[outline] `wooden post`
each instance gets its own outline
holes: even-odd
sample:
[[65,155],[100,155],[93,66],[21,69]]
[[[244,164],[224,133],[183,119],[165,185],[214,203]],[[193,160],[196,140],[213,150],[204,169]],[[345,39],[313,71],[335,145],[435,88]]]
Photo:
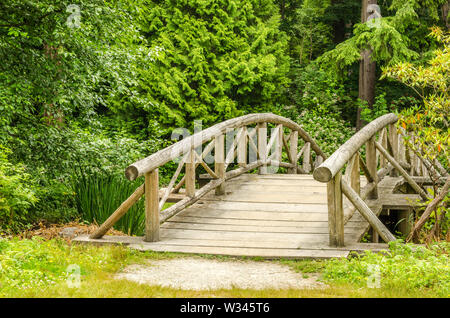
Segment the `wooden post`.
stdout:
[[344,181],[341,181],[341,187],[342,191],[357,209],[360,213],[367,221],[379,234],[382,239],[386,242],[393,241],[397,239],[378,218],[373,212],[367,205],[365,201]]
[[307,173],[309,173],[311,170],[311,145],[308,141],[305,145],[305,149],[303,153],[303,170]]
[[360,168],[359,161],[360,155],[359,157],[359,152],[356,152],[352,160],[352,166],[350,172],[350,184],[353,190],[358,194],[360,194]]
[[190,197],[193,197],[195,193],[195,156],[194,151],[196,150],[192,148],[188,154],[188,158],[185,165],[185,173],[186,179],[185,183],[186,187],[186,195]]
[[154,242],[159,241],[159,228],[160,224],[159,219],[159,188],[158,169],[155,169],[145,174],[144,192],[145,200],[145,234],[144,241],[149,242]]
[[[225,160],[224,149],[225,145],[224,141],[224,136],[222,133],[221,135],[215,137],[215,174],[219,177],[217,178],[224,179],[225,177]],[[219,186],[215,188],[215,194],[217,195],[221,195],[225,194],[225,182],[222,182]]]
[[289,168],[288,171],[289,174],[297,174],[297,167],[298,139],[298,131],[292,131],[290,135],[290,146],[289,150],[291,159],[291,164],[294,164],[295,166],[296,167]]
[[342,173],[338,172],[332,180],[327,183],[328,214],[329,240],[331,246],[344,246],[344,221],[343,200],[341,188],[341,183]]
[[[267,161],[267,124],[268,123],[264,122],[263,123],[259,123],[257,126],[258,132],[257,130],[258,136],[258,159],[264,162]],[[263,166],[259,167],[259,174],[267,174],[267,166],[265,163]]]
[[416,192],[425,200],[431,199],[430,198],[426,192],[421,188],[401,166],[387,151],[387,150],[382,147],[379,143],[375,143],[375,145],[378,149],[394,167],[405,179]]
[[377,199],[378,197],[378,189],[377,182],[378,184],[377,167],[376,153],[375,140],[375,136],[372,136],[368,141],[366,144],[366,162],[367,168],[369,172],[372,177],[375,184],[374,188],[370,193],[368,197],[368,199]]
[[[392,154],[393,158],[398,162],[398,157],[399,159],[398,152],[398,138],[397,131],[395,125],[396,124],[390,124],[389,127],[389,139],[393,153]],[[391,177],[398,177],[398,173],[396,169],[392,169],[392,170],[390,174]]]
[[247,131],[246,127],[243,127],[242,133],[238,141],[237,151],[238,161],[239,166],[242,167],[246,166],[247,162],[247,146],[248,148],[247,141]]

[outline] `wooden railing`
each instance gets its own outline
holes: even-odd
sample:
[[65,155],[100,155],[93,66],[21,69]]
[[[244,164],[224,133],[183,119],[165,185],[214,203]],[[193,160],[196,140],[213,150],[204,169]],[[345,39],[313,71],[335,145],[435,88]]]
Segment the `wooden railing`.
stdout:
[[[153,242],[159,240],[159,228],[160,224],[195,202],[209,192],[215,189],[215,194],[220,195],[225,193],[226,181],[254,169],[259,169],[259,174],[265,174],[273,168],[286,168],[289,174],[309,173],[322,163],[326,156],[313,139],[296,123],[289,119],[269,113],[251,114],[225,121],[197,133],[130,165],[125,172],[126,177],[132,181],[144,175],[145,181],[90,237],[96,239],[101,238],[143,195],[145,199],[145,236],[143,240]],[[178,158],[181,158],[173,176],[165,189],[160,190],[158,168]],[[209,182],[196,190],[196,172],[199,165],[213,178]],[[183,198],[173,205],[163,210],[164,205],[171,194],[179,193],[183,185],[185,189]],[[214,163],[205,162],[205,157],[209,155],[214,150]],[[270,136],[268,136],[268,124],[273,125]],[[283,149],[288,162],[283,162]],[[185,174],[180,178],[183,167]],[[207,145],[201,150],[203,144]],[[225,142],[225,136],[227,140],[227,146]],[[237,162],[233,164],[236,158]]]
[[[394,236],[378,218],[376,214],[370,209],[366,201],[378,199],[378,183],[389,174],[392,177],[402,176],[409,185],[425,200],[429,199],[427,192],[414,180],[414,176],[427,176],[430,169],[438,176],[437,169],[431,169],[433,164],[429,162],[413,147],[404,146],[414,141],[414,136],[408,136],[409,143],[405,143],[404,139],[407,135],[404,130],[395,126],[398,119],[395,114],[387,114],[371,122],[354,135],[316,169],[313,174],[315,179],[322,182],[327,182],[327,188],[329,223],[330,245],[335,246],[344,246],[344,226],[352,216],[357,209],[383,240],[387,242],[395,240]],[[368,183],[361,189],[360,182],[361,170]],[[361,158],[360,151],[365,144],[365,161]],[[352,204],[343,204],[346,199]],[[341,173],[345,168],[345,174]]]

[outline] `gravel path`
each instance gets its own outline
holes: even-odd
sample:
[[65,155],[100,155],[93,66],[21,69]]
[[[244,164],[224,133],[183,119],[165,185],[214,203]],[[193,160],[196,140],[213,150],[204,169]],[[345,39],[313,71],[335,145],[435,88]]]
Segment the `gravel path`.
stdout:
[[194,258],[178,258],[174,259],[149,261],[148,265],[133,265],[129,266],[122,272],[116,275],[116,279],[125,279],[139,283],[188,290],[206,290],[238,288],[247,289],[287,289],[291,288],[296,289],[322,288],[326,285],[317,281],[317,275],[308,274],[309,278],[303,278],[302,273],[296,273],[287,266],[268,262],[240,261],[241,260],[223,261]]

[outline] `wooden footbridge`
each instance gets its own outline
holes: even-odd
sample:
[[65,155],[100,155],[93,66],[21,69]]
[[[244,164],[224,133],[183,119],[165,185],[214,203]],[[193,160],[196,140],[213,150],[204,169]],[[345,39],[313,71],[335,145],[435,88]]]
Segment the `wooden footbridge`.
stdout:
[[[398,117],[394,114],[385,115],[371,122],[353,136],[328,158],[315,141],[300,125],[287,118],[265,113],[248,115],[228,120],[197,133],[129,166],[124,174],[131,181],[144,175],[144,182],[90,237],[80,236],[75,241],[101,244],[110,243],[123,243],[140,250],[278,258],[317,258],[346,257],[350,251],[387,248],[385,243],[359,243],[369,229],[376,241],[391,242],[395,237],[378,217],[386,209],[409,209],[429,197],[423,187],[429,180],[428,171],[447,176],[446,172],[437,162],[429,163],[416,150],[407,148],[403,140],[407,134],[395,125]],[[143,196],[145,200],[145,237],[108,236],[104,234]],[[157,168],[176,160],[179,165],[167,186],[160,188]],[[165,202],[177,202],[164,210]]]

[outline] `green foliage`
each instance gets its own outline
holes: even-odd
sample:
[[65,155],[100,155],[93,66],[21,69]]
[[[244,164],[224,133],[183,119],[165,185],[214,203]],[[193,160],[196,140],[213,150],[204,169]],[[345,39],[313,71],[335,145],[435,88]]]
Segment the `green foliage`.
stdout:
[[389,109],[385,98],[386,95],[387,94],[383,93],[377,96],[376,95],[375,101],[372,107],[368,106],[366,101],[359,100],[361,111],[361,119],[367,122],[369,122],[377,118],[390,112],[392,111]]
[[286,35],[279,30],[279,15],[271,0],[256,1],[226,0],[178,1],[171,0],[157,1],[142,0],[139,4],[139,25],[149,44],[150,50],[146,64],[140,71],[140,82],[137,88],[140,96],[145,96],[147,103],[139,104],[123,95],[125,102],[113,107],[117,110],[137,107],[154,116],[161,124],[184,127],[194,119],[202,120],[208,125],[247,112],[256,112],[267,111],[276,100],[282,98],[285,86],[288,82],[286,75],[289,65],[284,53],[286,42]]
[[383,77],[389,77],[397,80],[412,88],[423,100],[423,106],[420,105],[406,109],[401,113],[400,123],[407,131],[411,131],[417,137],[414,142],[408,138],[404,141],[413,149],[420,150],[430,162],[436,159],[440,160],[445,167],[449,167],[450,158],[449,149],[450,135],[448,119],[450,115],[450,92],[449,88],[450,80],[450,50],[449,46],[450,40],[450,34],[445,34],[440,28],[433,28],[430,35],[442,44],[441,48],[434,51],[434,57],[428,61],[426,65],[417,65],[407,62],[400,63],[394,66],[384,69]]
[[296,72],[293,82],[289,90],[291,102],[297,107],[298,114],[303,110],[307,110],[319,116],[326,116],[338,118],[340,114],[350,108],[354,107],[351,97],[347,93],[343,83],[332,77],[326,72],[322,70],[314,63],[310,63],[305,67],[299,67]]
[[8,161],[8,155],[12,151],[0,145],[0,230],[15,231],[26,223],[28,215],[29,209],[35,204],[37,200],[34,187],[32,186],[33,182],[30,175],[24,172],[24,167],[18,164],[14,165]]
[[341,143],[352,136],[354,132],[349,124],[342,120],[330,116],[326,116],[315,113],[312,111],[304,110],[300,114],[294,106],[283,106],[277,111],[282,115],[290,117],[301,126],[317,142],[319,146],[327,155],[331,155],[335,151],[343,144]]
[[[80,215],[83,220],[96,223],[101,224],[135,191],[137,187],[141,185],[141,181],[131,182],[122,177],[110,176],[99,174],[86,174],[81,171],[74,182],[73,189],[75,193],[76,203]],[[128,212],[114,225],[114,228],[130,235],[143,235],[145,225],[144,200],[140,200],[130,208]]]
[[380,287],[386,289],[398,290],[423,291],[432,289],[436,291],[439,297],[448,297],[450,292],[450,283],[449,252],[450,244],[446,242],[435,244],[427,248],[420,246],[409,244],[404,244],[397,241],[395,242],[390,242],[389,252],[381,254],[367,251],[362,255],[353,257],[346,259],[334,259],[327,262],[323,273],[323,277],[325,281],[337,283],[348,283],[360,287],[368,287],[368,282],[373,276],[378,274],[373,271],[378,271],[380,280]]
[[383,17],[369,22],[355,24],[353,32],[353,36],[337,45],[335,49],[328,51],[318,58],[318,62],[325,68],[335,73],[340,73],[349,66],[360,60],[360,52],[366,49],[371,49],[371,60],[377,62],[381,62],[387,65],[392,65],[400,62],[419,58],[419,53],[413,49],[420,50],[424,46],[430,46],[428,42],[421,45],[417,45],[417,41],[423,40],[423,34],[417,34],[409,32],[409,28],[416,27],[423,30],[424,25],[420,23],[419,16],[425,8],[427,9],[426,18],[430,19],[429,23],[435,22],[438,18],[436,13],[443,1],[439,0],[423,2],[415,0],[409,0],[407,1],[394,1],[388,10],[394,12],[392,16],[383,15]]

